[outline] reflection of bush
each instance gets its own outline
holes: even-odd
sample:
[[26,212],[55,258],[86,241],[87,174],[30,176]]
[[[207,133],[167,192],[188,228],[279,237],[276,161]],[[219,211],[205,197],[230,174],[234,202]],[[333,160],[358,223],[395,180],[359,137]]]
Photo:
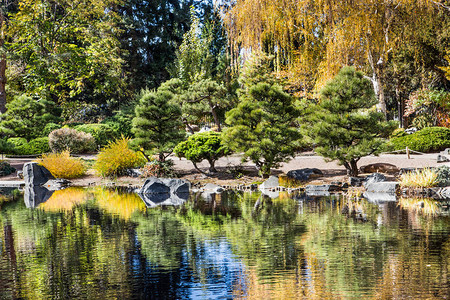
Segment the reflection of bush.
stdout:
[[72,210],[74,206],[80,204],[84,203],[87,198],[87,193],[85,189],[77,187],[70,187],[65,189],[56,191],[53,193],[49,200],[39,205],[39,209],[49,212],[70,211]]
[[145,205],[142,200],[137,194],[133,193],[123,193],[116,190],[111,190],[98,187],[94,191],[94,195],[99,207],[103,209],[108,213],[119,217],[125,220],[129,220],[132,214],[137,211],[143,211],[146,209]]
[[440,209],[440,205],[436,200],[429,198],[405,198],[403,197],[399,199],[398,205],[405,210],[410,211],[421,214],[425,216],[434,216],[438,214]]

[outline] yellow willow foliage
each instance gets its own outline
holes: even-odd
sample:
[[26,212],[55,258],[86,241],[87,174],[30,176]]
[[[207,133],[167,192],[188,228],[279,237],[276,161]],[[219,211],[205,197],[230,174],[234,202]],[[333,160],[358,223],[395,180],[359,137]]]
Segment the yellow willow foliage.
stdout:
[[39,205],[39,209],[41,209],[48,212],[52,212],[71,211],[74,206],[85,202],[88,196],[88,195],[85,189],[77,187],[70,187],[65,189],[56,191],[53,193],[49,200]]
[[307,0],[237,0],[235,4],[224,11],[223,16],[230,40],[230,48],[237,53],[242,49],[266,50],[276,56],[277,71],[281,70],[279,63],[283,64],[292,84],[306,90],[314,87],[317,91],[345,65],[351,65],[369,72],[380,73],[379,69],[388,58],[388,54],[396,47],[400,47],[405,40],[405,31],[412,36],[424,22],[436,22],[435,15],[437,9],[446,10],[433,1],[427,0],[322,0],[315,1]]
[[133,193],[120,193],[117,191],[100,188],[96,188],[94,191],[94,195],[100,208],[104,209],[107,213],[118,216],[125,220],[129,220],[132,214],[137,211],[145,211],[146,207],[141,198],[137,194]]

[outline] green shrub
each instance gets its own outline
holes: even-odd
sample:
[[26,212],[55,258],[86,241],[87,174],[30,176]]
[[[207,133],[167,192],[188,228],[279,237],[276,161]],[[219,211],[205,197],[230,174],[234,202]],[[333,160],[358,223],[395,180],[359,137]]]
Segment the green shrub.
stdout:
[[208,161],[210,165],[209,172],[216,172],[214,165],[216,160],[230,153],[229,148],[222,143],[221,134],[213,131],[206,131],[208,132],[197,133],[191,136],[185,141],[178,144],[174,149],[175,154],[180,157],[184,157],[192,162],[197,170],[199,170],[196,165],[198,163],[204,160]]
[[441,187],[445,187],[450,186],[450,167],[446,166],[440,166],[442,167],[435,168],[436,174],[437,172],[437,177],[436,182],[437,180],[437,185]]
[[15,172],[17,170],[9,164],[10,163],[4,160],[1,160],[0,163],[0,176],[6,176],[11,174]]
[[59,124],[53,123],[49,123],[47,124],[46,124],[43,131],[43,135],[48,137],[49,134],[53,131],[61,128],[62,126]]
[[50,147],[53,152],[62,152],[68,150],[72,153],[83,153],[92,152],[96,150],[96,145],[94,137],[90,133],[81,132],[70,128],[65,127],[51,132],[49,136],[49,143]]
[[11,143],[10,143],[5,139],[0,139],[0,153],[5,154],[12,154],[14,149],[14,145]]
[[98,145],[102,147],[107,145],[110,142],[120,137],[120,136],[119,132],[115,130],[108,124],[100,124],[96,123],[98,124],[85,124],[74,127],[74,129],[80,131],[91,134],[94,138],[97,144]]
[[143,166],[145,164],[146,160],[142,153],[131,150],[128,145],[129,139],[123,137],[111,143],[101,150],[94,165],[94,169],[103,177],[110,176],[116,176],[125,175],[127,169],[139,167]]
[[50,152],[49,141],[48,137],[44,137],[40,138],[34,139],[27,143],[21,146],[19,146],[14,149],[14,153],[18,155],[32,155],[46,153]]
[[408,134],[406,133],[404,128],[398,128],[396,129],[392,132],[392,133],[390,137],[392,138],[396,137],[400,137],[405,136]]
[[27,144],[27,140],[25,138],[19,137],[8,138],[7,142],[12,145],[13,148],[15,148],[26,145]]
[[434,152],[441,151],[445,149],[450,147],[450,129],[442,127],[428,127],[409,135],[391,138],[390,142],[391,146],[396,150],[401,150],[407,147],[412,150],[422,152]]

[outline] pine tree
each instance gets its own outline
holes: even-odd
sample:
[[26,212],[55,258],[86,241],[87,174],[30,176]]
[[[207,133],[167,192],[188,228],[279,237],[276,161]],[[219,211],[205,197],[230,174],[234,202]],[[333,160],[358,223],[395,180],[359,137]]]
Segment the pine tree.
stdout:
[[334,79],[327,83],[320,93],[320,99],[318,104],[311,107],[311,113],[308,119],[307,131],[316,146],[315,151],[330,161],[336,160],[346,168],[349,175],[354,176],[358,175],[357,163],[361,157],[373,154],[379,154],[385,141],[383,137],[388,136],[396,126],[395,122],[385,122],[383,113],[377,112],[374,107],[377,103],[371,82],[365,78],[362,72],[357,71],[352,67],[343,67]]
[[278,166],[282,162],[288,161],[293,155],[298,146],[298,142],[301,136],[297,128],[293,126],[296,119],[299,115],[299,111],[294,105],[293,98],[288,94],[282,91],[281,87],[275,84],[271,85],[266,83],[261,82],[249,87],[247,93],[241,93],[240,102],[238,106],[227,113],[226,123],[230,125],[224,132],[224,139],[226,144],[233,150],[244,153],[243,160],[249,159],[254,162],[261,176],[266,177],[270,174],[271,169]]
[[139,102],[135,110],[136,116],[133,120],[133,132],[137,138],[133,142],[146,150],[158,153],[159,160],[164,161],[172,153],[173,149],[178,143],[184,139],[185,134],[181,120],[181,111],[178,105],[170,103],[173,94],[168,91],[161,91],[159,90],[155,92],[147,90],[142,90]]

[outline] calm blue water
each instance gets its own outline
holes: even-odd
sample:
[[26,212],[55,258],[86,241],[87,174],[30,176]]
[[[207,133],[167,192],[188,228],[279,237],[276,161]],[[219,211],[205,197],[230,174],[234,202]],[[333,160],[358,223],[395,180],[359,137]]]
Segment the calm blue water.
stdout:
[[259,194],[230,192],[205,198],[201,195],[193,195],[182,206],[159,206],[149,209],[138,195],[125,193],[116,190],[97,188],[90,189],[70,188],[47,195],[43,201],[26,201],[19,196],[0,205],[0,299],[229,299],[233,298],[254,299],[449,299],[450,223],[448,202],[425,199],[401,199],[397,202],[372,203],[364,199],[347,199],[343,197],[308,198],[283,194],[274,200]]

